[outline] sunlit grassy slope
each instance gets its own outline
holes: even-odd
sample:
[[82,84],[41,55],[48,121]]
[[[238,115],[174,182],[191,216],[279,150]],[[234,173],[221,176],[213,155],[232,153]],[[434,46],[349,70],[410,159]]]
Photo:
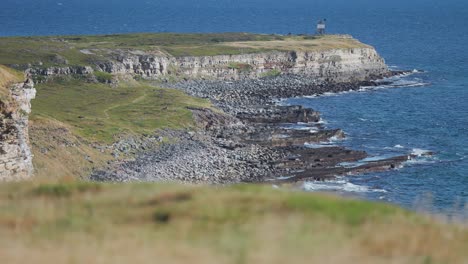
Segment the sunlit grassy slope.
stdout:
[[169,128],[176,129],[194,126],[191,113],[186,107],[210,107],[209,101],[188,96],[182,92],[172,89],[159,88],[137,82],[127,83],[122,83],[117,87],[112,87],[108,85],[99,83],[93,83],[71,78],[64,79],[36,85],[38,93],[37,98],[32,102],[33,112],[32,118],[34,121],[38,117],[44,117],[68,124],[76,134],[88,140],[106,143],[112,143],[115,135],[124,134],[151,134],[160,129]]
[[195,129],[196,125],[192,117],[192,112],[186,107],[210,108],[211,104],[206,100],[191,97],[180,91],[155,87],[142,82],[131,81],[127,82],[122,81],[116,88],[106,84],[88,82],[78,78],[56,78],[46,83],[37,84],[37,97],[32,102],[32,113],[30,117],[30,136],[34,157],[33,161],[36,171],[36,176],[42,178],[60,178],[68,176],[79,177],[86,177],[93,168],[100,167],[112,158],[109,151],[103,151],[94,147],[96,145],[110,145],[124,137],[140,137],[144,135],[153,135],[164,129]]
[[0,185],[0,256],[3,263],[422,263],[466,263],[468,259],[468,229],[460,227],[443,225],[390,205],[336,198],[318,194],[295,193],[258,186],[204,187],[152,184],[105,184],[68,182],[51,184],[23,183]]

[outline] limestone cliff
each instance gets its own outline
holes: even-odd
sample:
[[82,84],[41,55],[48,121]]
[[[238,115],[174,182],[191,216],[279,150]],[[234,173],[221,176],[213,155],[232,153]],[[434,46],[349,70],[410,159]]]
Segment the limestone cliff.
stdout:
[[98,70],[114,74],[135,74],[147,78],[157,78],[172,74],[192,78],[202,78],[231,80],[260,77],[276,72],[306,75],[321,80],[339,82],[360,81],[375,76],[379,76],[387,73],[388,69],[384,61],[372,47],[364,48],[336,49],[321,51],[276,51],[259,53],[234,55],[198,56],[176,57],[136,53],[132,52],[116,51],[113,59],[96,65]]
[[[305,75],[318,80],[333,82],[343,82],[360,81],[383,76],[388,73],[388,69],[384,61],[373,47],[363,44],[348,36],[333,36],[333,44],[323,44],[317,48],[314,42],[301,41],[291,42],[286,41],[278,42],[264,42],[255,44],[249,43],[249,45],[266,46],[270,45],[270,50],[233,55],[193,56],[173,56],[166,52],[156,51],[145,51],[134,49],[104,49],[86,50],[86,55],[94,54],[97,58],[90,60],[90,65],[82,66],[53,67],[44,69],[30,69],[29,73],[48,76],[75,74],[92,74],[93,70],[122,75],[134,75],[149,79],[155,79],[170,76],[177,76],[185,78],[198,78],[228,80],[236,80],[244,78],[253,78],[282,73]],[[354,45],[344,45],[351,41]],[[290,48],[289,43],[294,43]]]
[[33,172],[32,157],[31,151],[29,145],[28,120],[28,116],[31,110],[30,100],[34,98],[36,93],[32,80],[28,79],[22,83],[13,83],[10,81],[6,81],[7,75],[5,68],[0,68],[1,73],[0,77],[3,78],[2,96],[0,100],[0,181],[7,181],[23,179],[31,177]]

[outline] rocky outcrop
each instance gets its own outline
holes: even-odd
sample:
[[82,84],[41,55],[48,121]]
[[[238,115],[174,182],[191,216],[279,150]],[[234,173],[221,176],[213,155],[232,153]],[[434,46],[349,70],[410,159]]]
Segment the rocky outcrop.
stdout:
[[26,74],[37,75],[45,76],[66,75],[75,75],[73,74],[81,75],[92,74],[94,71],[92,67],[88,66],[71,66],[67,67],[60,67],[38,68],[30,68],[26,70]]
[[[232,55],[196,56],[182,56],[178,57],[158,51],[152,51],[109,49],[86,51],[86,54],[101,54],[90,60],[88,66],[76,66],[41,68],[35,68],[29,69],[29,73],[36,75],[49,76],[79,74],[92,74],[94,70],[119,75],[128,75],[139,76],[146,79],[155,79],[173,76],[191,79],[234,80],[250,78],[255,78],[280,74],[296,74],[310,77],[318,81],[335,82],[346,82],[361,81],[378,78],[388,73],[388,69],[384,61],[379,55],[374,48],[366,45],[357,45],[353,47],[321,49],[305,48],[293,48],[289,51],[270,51]],[[344,37],[343,41],[351,37]]]
[[351,49],[337,49],[321,51],[313,51],[307,52],[301,51],[279,52],[270,52],[254,54],[213,56],[209,57],[188,57],[178,58],[176,65],[184,75],[204,77],[218,79],[240,79],[244,77],[254,78],[277,73],[299,74],[309,76],[319,80],[334,82],[362,81],[372,76],[377,76],[386,73],[388,70],[383,59],[377,53],[373,48],[353,48]]
[[0,101],[0,181],[7,181],[25,179],[31,177],[33,172],[32,155],[29,145],[28,120],[28,116],[31,110],[30,100],[34,98],[36,93],[32,80],[28,79],[26,82],[14,84],[8,87],[8,95]]
[[334,49],[330,50],[304,52],[306,51],[277,51],[260,53],[232,55],[174,57],[120,51],[113,56],[113,60],[102,62],[95,65],[98,70],[114,74],[135,74],[147,78],[157,78],[169,75],[179,75],[184,77],[229,80],[236,80],[246,78],[255,78],[280,73],[307,75],[319,80],[337,82],[361,81],[387,73],[388,69],[384,61],[373,48]]

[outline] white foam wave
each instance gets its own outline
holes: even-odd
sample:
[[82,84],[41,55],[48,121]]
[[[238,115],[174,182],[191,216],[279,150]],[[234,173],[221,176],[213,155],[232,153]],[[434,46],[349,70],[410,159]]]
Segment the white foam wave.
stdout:
[[321,119],[317,122],[315,123],[320,124],[328,124],[328,122],[322,118],[319,118]]
[[431,153],[431,151],[417,148],[413,148],[411,154],[417,156],[417,157],[426,156],[430,153]]
[[310,123],[312,124],[306,123],[299,123],[295,124],[289,124],[282,126],[281,127],[281,128],[289,130],[295,130],[308,131],[312,133],[315,133],[319,131],[319,128],[313,125],[317,124],[315,123]]
[[311,191],[309,192],[318,191],[327,191],[348,192],[358,193],[375,192],[380,192],[384,193],[388,191],[381,189],[376,189],[365,186],[354,184],[348,181],[343,179],[338,180],[321,182],[317,181],[309,181],[304,183],[302,187],[305,191]]
[[293,178],[295,176],[280,176],[275,179],[277,180],[285,180]]
[[[352,162],[342,162],[336,165],[339,166],[348,168],[352,168],[367,164],[367,163],[371,162],[375,162],[389,159],[390,158],[395,157],[395,155],[393,154],[386,154],[378,156],[373,156],[367,157],[358,161]],[[400,168],[402,167],[398,167],[396,168]]]
[[399,144],[396,145],[392,147],[384,147],[385,150],[397,150],[395,149],[401,150],[399,149],[404,149],[405,147]]
[[376,86],[365,86],[361,87],[358,91],[364,91],[381,89],[392,88],[414,87],[421,87],[430,85],[430,83],[422,82],[423,81],[409,80],[401,80],[393,82],[390,84],[384,84]]
[[384,154],[386,155],[375,156],[371,156],[363,159],[358,162],[372,162],[384,160],[394,157],[394,155],[392,154]]
[[311,130],[315,131],[316,128],[306,126],[295,125],[293,126],[285,127],[283,128],[291,130],[295,130],[308,131],[306,130],[313,131]]
[[436,157],[432,155],[434,154],[431,151],[417,148],[413,148],[411,154],[413,156],[412,158],[404,162],[403,165],[409,165],[409,166],[413,165],[417,165],[432,164],[437,162],[440,160]]
[[[412,71],[409,71],[399,75],[386,78],[375,82],[382,84],[375,86],[363,86],[359,88],[361,89],[355,90],[351,89],[347,91],[335,92],[327,92],[320,94],[316,94],[308,96],[303,96],[303,98],[312,98],[334,96],[355,92],[365,92],[371,90],[390,88],[407,87],[420,87],[430,85],[430,83],[422,81],[420,78],[409,78],[407,77],[417,74],[425,72],[414,68]],[[398,66],[391,66],[388,68],[394,69],[398,69]],[[388,84],[386,83],[391,82]]]
[[417,158],[415,159],[410,159],[402,164],[403,166],[406,165],[417,165],[432,164],[436,162],[436,160],[434,159],[421,158]]
[[352,168],[360,166],[365,164],[365,162],[361,162],[358,161],[354,162],[342,162],[336,165],[338,166],[348,168]]
[[336,136],[333,136],[329,138],[329,142],[334,143],[332,142],[337,142],[345,140],[344,139],[344,138]]
[[430,85],[430,83],[424,82],[421,78],[409,77],[415,74],[421,73],[423,72],[416,69],[415,69],[410,72],[405,73],[400,75],[394,76],[388,78],[384,78],[381,82],[392,82],[389,84],[383,84],[379,86],[373,87],[365,87],[368,88],[376,89],[383,88],[387,88],[408,87],[418,87]]
[[318,128],[312,128],[308,131],[312,134],[314,134],[319,132]]
[[308,148],[315,149],[329,147],[337,147],[336,145],[323,143],[304,143],[304,146]]

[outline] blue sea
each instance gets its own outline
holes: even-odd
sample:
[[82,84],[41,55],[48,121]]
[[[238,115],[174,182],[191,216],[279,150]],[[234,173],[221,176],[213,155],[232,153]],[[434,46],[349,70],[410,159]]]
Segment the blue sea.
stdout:
[[421,157],[394,171],[354,176],[323,183],[309,182],[302,187],[309,191],[329,191],[375,200],[391,202],[410,208],[425,206],[427,210],[446,213],[467,211],[468,193],[468,2],[464,0],[400,0],[386,1],[364,0],[209,0],[202,1],[185,0],[2,0],[0,11],[0,36],[100,34],[138,32],[246,32],[286,34],[291,33],[313,33],[317,20],[327,18],[327,32],[350,34],[364,42],[373,45],[386,60],[387,64],[396,69],[418,70],[414,74],[397,79],[398,87],[383,87],[355,92],[311,98],[296,98],[288,101],[310,107],[322,112],[327,127],[345,129],[348,139],[333,143],[367,151],[376,158],[428,150],[437,153],[432,157]]

